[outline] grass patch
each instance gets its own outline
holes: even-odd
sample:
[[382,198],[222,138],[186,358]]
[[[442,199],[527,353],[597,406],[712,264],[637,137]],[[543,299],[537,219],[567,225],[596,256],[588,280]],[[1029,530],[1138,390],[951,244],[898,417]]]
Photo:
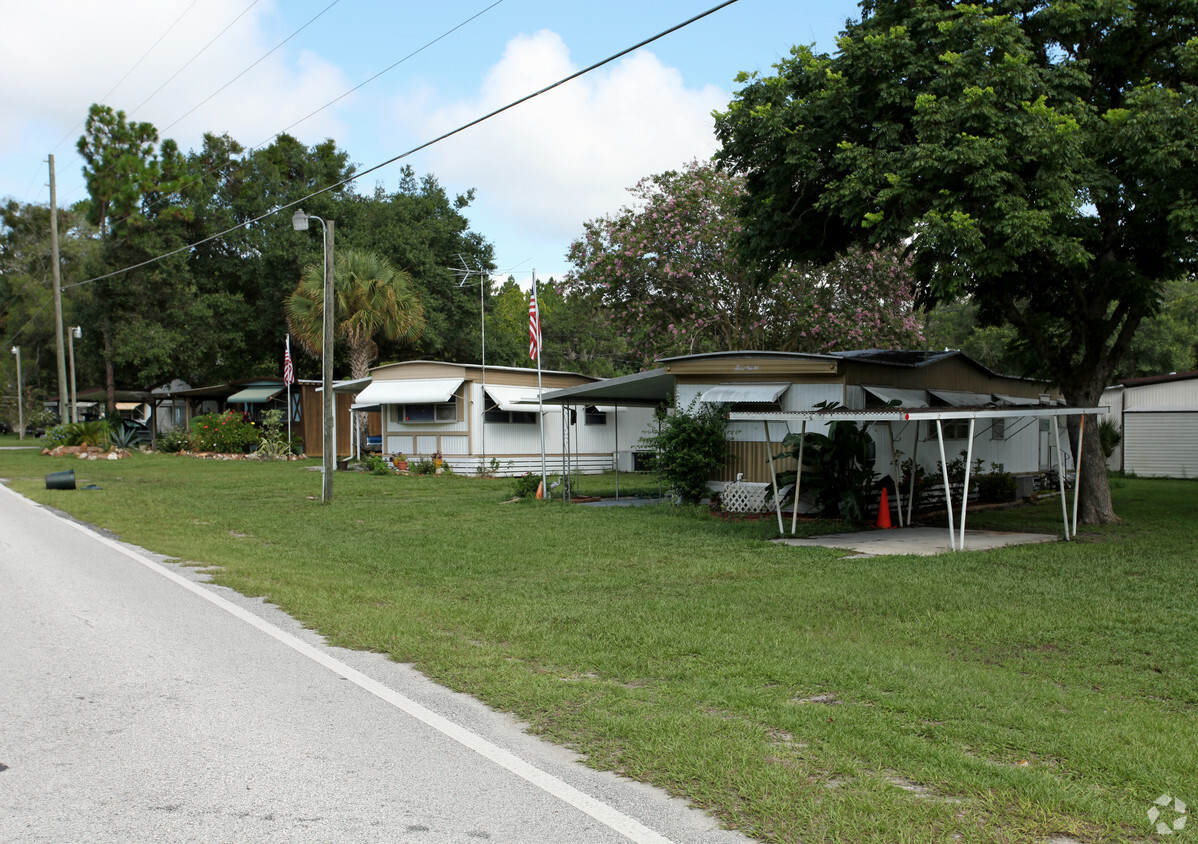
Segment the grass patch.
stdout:
[[[529,501],[509,504],[510,479],[337,475],[332,506],[318,504],[320,477],[304,463],[215,462],[159,454],[92,462],[3,452],[0,473],[19,491],[154,551],[213,567],[214,581],[268,599],[339,645],[380,651],[530,722],[534,731],[582,752],[591,763],[680,793],[751,835],[773,841],[1040,841],[1064,834],[1089,842],[1151,839],[1145,811],[1162,792],[1198,803],[1198,605],[1193,588],[1198,559],[1192,524],[1198,505],[1198,483],[1120,478],[1113,492],[1123,525],[1083,529],[1078,542],[921,557],[846,558],[835,550],[774,546],[775,522],[713,519],[702,510],[662,506],[595,508]],[[1059,532],[1059,501],[970,517],[969,526]],[[41,476],[67,468],[102,491],[47,491]]]

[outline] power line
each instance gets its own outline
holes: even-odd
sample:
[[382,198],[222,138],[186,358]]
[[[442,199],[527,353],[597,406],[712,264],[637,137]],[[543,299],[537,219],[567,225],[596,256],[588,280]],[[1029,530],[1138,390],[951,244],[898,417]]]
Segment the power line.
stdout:
[[[351,94],[397,67],[465,26],[500,4],[505,0],[496,0],[488,6],[454,26],[450,29],[419,47],[381,71],[376,73],[353,88],[350,89],[319,108],[311,112],[273,135],[269,138],[254,145],[248,148],[247,153],[262,148],[267,144],[324,110],[330,107],[342,99]],[[188,187],[201,181],[214,173],[220,172],[240,163],[240,159],[225,163],[227,164],[214,166],[203,173],[179,185],[174,192],[166,194],[147,207],[152,209],[176,195],[180,193]],[[324,10],[325,12],[340,0],[334,0],[334,3]],[[128,217],[116,221],[118,224]],[[288,40],[301,30],[299,30],[286,40]],[[184,118],[180,117],[175,123]],[[325,13],[322,11],[317,17]],[[309,24],[317,18],[313,18]],[[176,125],[172,122],[171,126]],[[304,27],[309,26],[306,23]],[[190,110],[187,114],[191,114]],[[186,113],[183,117],[187,117]]]
[[133,265],[95,277],[63,286],[64,290],[120,275],[192,249],[259,222],[308,200],[341,187],[454,136],[602,67],[711,15],[720,10],[733,4],[739,0],[725,0],[710,9],[658,33],[572,74],[447,132],[369,168],[293,201],[277,207],[259,216],[200,240]]
[[155,96],[206,51],[255,6],[260,0],[251,0],[250,4],[236,17],[194,55],[137,106],[129,112],[131,116]]
[[335,6],[341,0],[335,0],[266,53],[256,60],[202,101],[167,126],[163,127],[159,132],[164,132],[176,125],[195,111],[215,97],[283,46]]
[[[188,13],[199,0],[193,0],[184,10],[121,78],[109,90],[100,101],[106,101],[137,68]],[[52,151],[56,151],[86,122],[86,118],[81,120],[70,130],[64,136],[54,147]]]

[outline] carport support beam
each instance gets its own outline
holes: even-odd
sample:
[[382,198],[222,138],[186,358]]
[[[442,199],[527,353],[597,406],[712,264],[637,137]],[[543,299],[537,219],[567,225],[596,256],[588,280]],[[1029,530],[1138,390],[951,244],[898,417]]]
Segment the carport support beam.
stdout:
[[1080,418],[1079,425],[1079,432],[1078,447],[1075,462],[1076,471],[1074,495],[1072,520],[1072,534],[1076,537],[1077,529],[1078,506],[1080,487],[1080,472],[1086,415],[1082,414]]
[[950,549],[956,551],[956,539],[953,516],[953,504],[951,496],[951,488],[949,480],[944,445],[942,423],[941,419],[936,419],[937,432],[941,462],[943,480],[945,491],[946,510],[948,518],[948,528],[950,536]]
[[775,501],[775,508],[779,531],[779,536],[783,535],[784,531],[781,513],[781,497],[776,475],[768,426],[769,422],[764,420],[763,424],[765,428],[765,440]]
[[1053,430],[1056,449],[1058,482],[1063,520],[1064,537],[1065,541],[1071,541],[1070,529],[1064,482],[1064,466],[1060,444],[1059,417],[1053,416]]
[[915,433],[913,449],[913,453],[911,459],[911,479],[909,487],[908,502],[907,523],[908,527],[912,522],[917,470],[917,457],[919,438],[919,422],[915,421]]
[[887,426],[890,452],[892,476],[896,490],[895,499],[897,520],[899,527],[903,527],[903,519],[901,495],[901,487],[898,462],[896,455],[892,423],[888,421]]
[[976,418],[969,418],[969,434],[962,501],[962,507],[960,525],[959,551],[965,549],[965,529],[971,469],[973,443],[976,423]]
[[797,523],[797,511],[799,500],[799,494],[801,490],[801,481],[803,454],[805,442],[806,420],[802,420],[800,442],[796,472],[796,476],[792,514],[791,536],[795,536]]

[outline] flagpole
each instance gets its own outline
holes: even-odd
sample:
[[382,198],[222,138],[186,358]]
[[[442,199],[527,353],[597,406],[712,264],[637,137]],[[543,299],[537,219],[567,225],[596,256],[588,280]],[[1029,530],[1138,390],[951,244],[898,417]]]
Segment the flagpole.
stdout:
[[541,364],[541,360],[543,348],[543,335],[541,329],[539,302],[535,269],[532,270],[532,293],[536,308],[537,360],[539,421],[541,456],[541,482],[544,500],[548,500],[550,496],[547,481],[544,418]]
[[[292,407],[290,399],[290,386],[294,376],[288,377],[285,371],[286,393],[286,407],[288,442],[288,449],[290,454],[292,438]],[[285,360],[287,364],[291,364],[289,337],[289,333],[285,335],[286,339],[286,345]]]

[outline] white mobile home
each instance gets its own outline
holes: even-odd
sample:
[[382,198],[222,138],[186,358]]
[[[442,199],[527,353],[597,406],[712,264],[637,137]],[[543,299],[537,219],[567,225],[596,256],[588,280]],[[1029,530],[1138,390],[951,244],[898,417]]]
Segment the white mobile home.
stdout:
[[[541,469],[542,440],[538,401],[538,374],[535,369],[496,367],[429,361],[409,361],[372,368],[369,383],[360,388],[353,409],[380,414],[381,448],[384,454],[427,458],[438,454],[457,472],[475,473],[481,467],[500,475],[513,475]],[[614,468],[619,455],[631,452],[653,418],[651,409],[600,403],[566,409],[552,404],[544,407],[544,447],[548,471],[557,474],[567,462],[575,472],[599,472]],[[597,382],[595,378],[574,373],[543,370],[539,379],[544,392]]]

